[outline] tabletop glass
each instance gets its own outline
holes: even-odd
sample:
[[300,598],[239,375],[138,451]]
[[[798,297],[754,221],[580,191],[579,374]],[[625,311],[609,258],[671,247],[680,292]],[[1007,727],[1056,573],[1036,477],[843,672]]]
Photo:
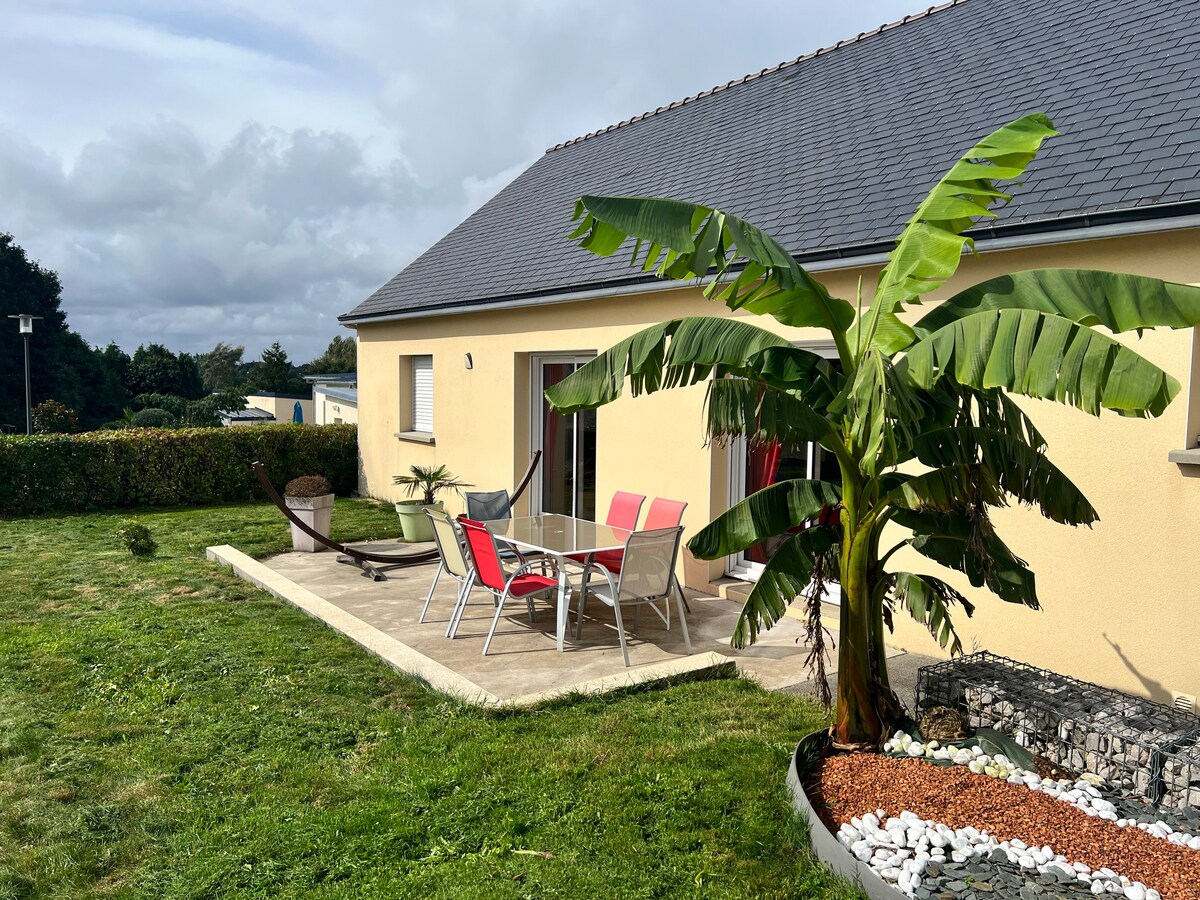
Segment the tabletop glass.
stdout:
[[585,520],[557,514],[540,515],[490,521],[486,523],[498,539],[520,547],[544,551],[554,555],[619,549],[623,548],[629,535],[628,531]]

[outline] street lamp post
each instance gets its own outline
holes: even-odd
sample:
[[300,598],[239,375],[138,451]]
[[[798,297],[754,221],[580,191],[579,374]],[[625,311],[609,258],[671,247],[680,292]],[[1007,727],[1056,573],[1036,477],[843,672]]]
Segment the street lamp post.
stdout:
[[30,369],[30,351],[29,342],[33,329],[33,321],[43,317],[28,314],[9,315],[9,319],[18,319],[20,333],[24,340],[25,385],[26,405],[27,435],[32,435],[33,431],[32,422],[31,388]]

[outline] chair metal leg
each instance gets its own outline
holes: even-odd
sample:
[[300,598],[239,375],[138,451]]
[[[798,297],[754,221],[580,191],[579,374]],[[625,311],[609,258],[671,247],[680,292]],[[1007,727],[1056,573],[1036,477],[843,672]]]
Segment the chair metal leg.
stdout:
[[461,609],[465,602],[465,594],[468,590],[468,579],[463,579],[458,581],[458,590],[453,608],[445,632],[445,637],[451,638],[457,622]]
[[686,597],[676,577],[672,573],[672,584],[679,597],[682,602],[683,609],[689,614],[692,612],[689,605]]
[[624,627],[620,610],[621,603],[618,600],[613,606],[621,649],[625,666],[629,668],[630,662]]
[[427,614],[432,598],[440,577],[445,567],[443,561],[439,560],[439,563],[419,617],[418,622],[423,623]]
[[575,640],[581,640],[582,627],[587,594],[588,582],[590,578],[590,571],[584,573],[585,575],[581,582],[581,588],[578,606]]
[[684,612],[684,606],[687,604],[681,590],[676,596],[676,601],[678,608],[678,616],[684,638],[686,651],[688,655],[693,654],[689,631]]
[[486,656],[494,635],[499,619],[502,614],[505,602],[509,595],[507,588],[500,598],[496,608],[496,612],[494,617],[482,650],[482,655]]
[[452,622],[448,630],[448,637],[453,640],[456,637],[457,631],[466,607],[470,594],[473,589],[476,578],[476,572],[472,569],[464,584],[457,607],[455,614],[452,618]]

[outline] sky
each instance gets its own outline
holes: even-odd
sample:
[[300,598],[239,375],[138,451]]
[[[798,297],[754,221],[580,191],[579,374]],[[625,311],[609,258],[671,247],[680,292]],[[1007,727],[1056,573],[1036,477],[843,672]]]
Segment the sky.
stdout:
[[6,0],[0,55],[0,232],[10,232],[31,257],[60,274],[69,325],[95,345],[115,341],[128,351],[153,340],[178,350],[203,353],[219,341],[245,346],[249,360],[277,339],[297,364],[316,357],[334,336],[348,334],[336,321],[555,144],[919,11],[916,0],[866,0],[839,4],[794,0],[666,2],[662,0],[426,0],[205,0]]

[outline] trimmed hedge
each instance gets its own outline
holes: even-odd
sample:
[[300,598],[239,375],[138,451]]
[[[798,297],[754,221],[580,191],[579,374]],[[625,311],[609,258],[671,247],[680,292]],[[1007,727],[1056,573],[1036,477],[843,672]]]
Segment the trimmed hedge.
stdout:
[[207,504],[265,497],[250,464],[261,460],[276,487],[302,475],[324,475],[343,497],[358,488],[357,426],[353,425],[284,425],[182,429],[137,429],[68,435],[0,436],[0,515],[12,516],[103,508]]

